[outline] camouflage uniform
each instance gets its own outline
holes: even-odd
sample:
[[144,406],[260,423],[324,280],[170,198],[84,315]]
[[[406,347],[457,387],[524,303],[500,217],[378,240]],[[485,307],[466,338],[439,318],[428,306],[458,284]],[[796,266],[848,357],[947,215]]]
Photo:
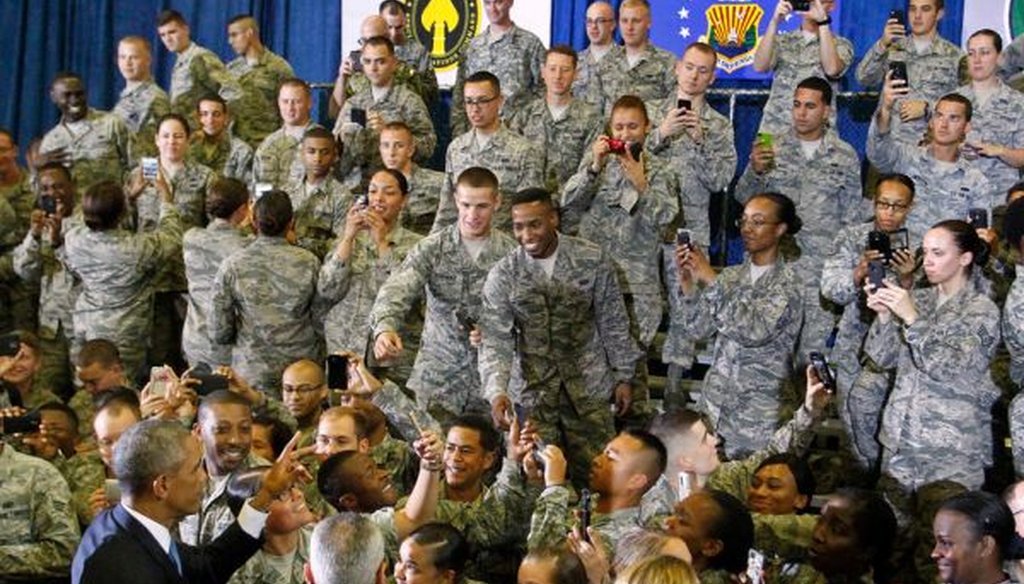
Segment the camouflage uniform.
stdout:
[[706,375],[697,406],[708,414],[714,430],[724,440],[727,457],[735,459],[765,447],[767,441],[786,416],[787,381],[792,374],[791,365],[794,345],[800,330],[803,311],[801,293],[795,271],[781,258],[755,282],[751,282],[751,262],[725,268],[713,283],[693,295],[684,297],[678,318],[687,324],[696,336],[705,337],[717,332],[711,366]]
[[254,155],[252,147],[244,141],[225,131],[222,135],[211,142],[209,137],[203,134],[201,139],[193,139],[189,145],[188,156],[190,160],[208,167],[216,174],[228,178],[234,178],[248,183],[251,177]]
[[440,201],[432,232],[436,232],[457,221],[457,209],[454,196],[458,176],[465,170],[472,167],[483,167],[492,171],[498,179],[499,193],[502,197],[501,204],[492,217],[492,228],[511,232],[511,213],[508,201],[515,192],[532,187],[542,187],[544,183],[543,175],[544,161],[542,154],[526,139],[503,126],[482,145],[475,129],[453,139],[446,152],[445,179],[440,195]]
[[624,95],[633,95],[646,102],[666,98],[676,92],[677,82],[675,72],[676,56],[665,50],[655,46],[650,41],[634,66],[630,65],[625,48],[610,53],[601,59],[597,67],[598,84],[602,93],[602,110],[609,115],[616,99]]
[[392,485],[404,496],[410,493],[416,482],[419,470],[419,462],[408,442],[396,439],[386,434],[380,443],[371,447],[369,454],[374,461],[378,468],[389,470]]
[[32,184],[32,180],[27,170],[19,169],[21,173],[19,180],[14,184],[7,186],[0,186],[0,230],[0,249],[10,249],[20,244],[30,227],[32,211],[36,208],[37,199]]
[[214,343],[208,333],[208,312],[212,297],[214,278],[224,259],[248,245],[251,240],[241,230],[224,219],[217,218],[204,228],[196,227],[188,230],[183,237],[183,251],[186,279],[188,283],[188,310],[182,333],[182,348],[190,367],[202,362],[214,366],[231,364],[231,347]]
[[679,213],[678,185],[675,176],[661,160],[646,154],[642,157],[648,184],[645,192],[637,193],[617,160],[609,160],[600,173],[591,173],[593,154],[589,151],[584,157],[577,172],[566,184],[562,195],[563,229],[571,233],[575,222],[579,225],[579,236],[598,244],[615,265],[620,288],[627,299],[634,333],[642,348],[650,346],[662,318],[663,308],[661,294],[660,261],[661,242]]
[[991,301],[968,284],[938,307],[938,291],[935,287],[913,290],[912,295],[918,316],[912,326],[902,326],[894,319],[885,324],[876,319],[865,342],[865,351],[881,367],[896,367],[895,386],[883,412],[879,441],[882,445],[882,472],[896,482],[904,491],[914,491],[927,484],[942,480],[954,480],[970,490],[980,488],[984,479],[984,468],[992,463],[991,409],[1000,392],[989,378],[989,364],[999,340],[999,310]]
[[[197,513],[182,518],[178,524],[179,541],[192,546],[201,546],[209,544],[237,520],[228,505],[227,487],[231,474],[221,477],[208,476],[204,494],[200,509]],[[243,470],[271,464],[257,455],[249,453],[239,468]]]
[[328,174],[319,185],[312,186],[304,179],[290,183],[285,189],[292,203],[297,245],[311,252],[320,259],[324,258],[332,248],[331,241],[344,232],[347,213],[353,201],[353,195],[337,180]]
[[415,93],[404,85],[393,83],[380,97],[374,96],[374,89],[368,88],[353,95],[346,100],[337,119],[333,132],[344,143],[339,162],[341,176],[357,176],[361,178],[369,172],[383,166],[379,151],[379,133],[352,122],[352,109],[360,109],[369,114],[373,112],[379,114],[385,124],[400,121],[409,127],[415,143],[415,159],[421,162],[431,158],[437,143],[437,137],[428,111],[422,99]]
[[[565,485],[546,487],[537,500],[530,522],[530,531],[527,541],[528,550],[560,547],[565,545],[566,537],[576,522],[573,511],[570,507],[570,490]],[[590,526],[600,534],[606,556],[610,562],[614,562],[617,542],[630,531],[643,528],[640,509],[636,506],[616,510],[609,513],[592,512]]]
[[[257,552],[237,571],[233,574],[227,584],[302,584],[306,581],[304,575],[304,566],[309,560],[310,539],[314,525],[307,525],[297,531],[299,537],[296,548],[292,553],[281,556],[274,556],[263,549]],[[285,567],[280,564],[290,557],[291,561],[288,564],[285,572],[280,571]]]
[[1020,89],[1024,80],[1024,75],[1021,74],[1024,69],[1024,35],[1019,35],[1013,41],[1006,45],[1000,55],[998,73],[1004,81],[1015,89]]
[[[676,97],[671,97],[647,105],[653,128],[646,142],[647,149],[674,170],[679,187],[679,203],[684,219],[680,224],[691,230],[693,243],[707,249],[711,242],[709,208],[712,193],[726,191],[736,171],[737,157],[732,123],[705,102],[699,114],[704,137],[698,145],[685,130],[674,136],[663,138],[659,126],[663,118],[676,109]],[[693,362],[695,347],[686,328],[672,318],[681,300],[679,287],[672,284],[678,281],[674,255],[674,244],[663,249],[663,268],[669,305],[669,327],[662,353],[662,360],[687,367]]]
[[562,117],[554,119],[544,96],[523,104],[508,121],[508,127],[521,135],[536,146],[544,154],[544,187],[551,192],[558,192],[561,186],[577,171],[580,161],[603,129],[604,117],[598,109],[583,101],[575,100],[568,103]]
[[428,107],[436,102],[439,96],[439,88],[430,53],[417,39],[407,36],[405,44],[394,44],[396,58],[418,73],[419,83],[414,85],[410,83],[410,88],[414,90],[423,100]]
[[[392,274],[398,271],[409,251],[423,237],[397,226],[389,235],[388,252],[382,257],[368,231],[360,231],[352,244],[352,252],[347,262],[342,262],[334,251],[328,253],[321,268],[318,284],[318,294],[328,311],[324,319],[324,334],[327,352],[350,351],[361,356],[372,352],[372,344],[368,347],[370,336],[369,315],[381,287]],[[419,310],[411,310],[406,315],[401,333],[404,349],[402,357],[390,365],[400,365],[407,370],[411,368],[419,343],[419,333],[422,329],[422,318]]]
[[[1018,149],[1024,148],[1024,122],[1020,118],[1019,113],[1024,110],[1024,95],[1000,81],[999,87],[984,100],[980,100],[970,84],[962,86],[956,92],[970,100],[973,106],[973,113],[970,122],[971,129],[967,136],[967,142],[979,142],[1004,146],[1009,148]],[[1021,171],[1007,164],[997,157],[980,156],[972,163],[992,184],[996,192],[1002,194],[1021,179]],[[1003,202],[993,199],[993,207]]]
[[595,54],[590,47],[579,52],[577,62],[576,74],[572,87],[572,93],[575,97],[596,107],[603,112],[603,102],[604,98],[598,73],[604,60],[613,54],[625,52],[621,45],[612,44],[606,53],[599,58]]
[[479,359],[484,398],[489,402],[504,393],[514,402],[524,405],[544,440],[559,445],[568,456],[573,480],[584,485],[592,460],[615,434],[609,404],[615,385],[631,381],[640,353],[630,334],[630,323],[612,264],[599,247],[585,240],[563,235],[558,238],[554,268],[551,276],[521,248],[517,248],[493,266],[484,285],[480,326],[483,339]]
[[226,65],[227,72],[238,81],[244,97],[232,111],[234,120],[234,133],[252,148],[256,147],[265,137],[277,129],[281,123],[277,103],[278,90],[282,81],[295,77],[293,69],[286,60],[265,47],[255,62],[250,63],[245,55],[239,56]]
[[93,493],[98,489],[104,487],[107,476],[106,468],[97,449],[79,453],[69,458],[65,467],[64,475],[71,490],[72,504],[80,524],[86,526],[90,524],[94,517],[89,501]]
[[36,197],[32,187],[32,179],[26,170],[21,169],[19,180],[13,184],[6,186],[0,186],[0,256],[7,252],[5,261],[11,270],[7,278],[0,278],[0,330],[35,330],[38,320],[37,315],[38,309],[39,289],[38,285],[18,278],[11,264],[13,249],[21,243],[29,230],[32,210],[36,207]]
[[373,339],[387,331],[402,333],[401,325],[420,297],[426,296],[426,313],[421,344],[407,387],[416,393],[416,401],[444,425],[452,418],[466,411],[488,413],[490,409],[483,399],[477,364],[477,350],[469,345],[468,333],[459,322],[461,316],[478,322],[481,316],[482,291],[487,272],[516,245],[508,235],[496,230],[492,230],[478,258],[474,260],[465,248],[457,226],[450,226],[422,240],[410,250],[401,267],[390,276],[380,288],[369,317]]
[[65,239],[62,258],[67,269],[81,281],[81,291],[77,299],[73,315],[76,341],[81,342],[97,338],[109,340],[117,345],[128,376],[136,374],[144,362],[152,325],[153,301],[153,278],[161,267],[167,265],[180,251],[182,223],[174,204],[160,203],[160,223],[155,231],[137,234],[120,229],[96,231],[81,227],[71,230]]
[[169,93],[172,111],[190,119],[195,119],[198,100],[203,96],[209,94],[216,94],[229,103],[239,101],[243,96],[243,90],[239,83],[229,72],[216,54],[192,41],[184,51],[176,54],[171,76]]
[[436,432],[440,435],[444,435],[444,430],[435,418],[419,403],[410,398],[399,386],[389,380],[385,380],[381,388],[372,394],[371,402],[383,412],[388,421],[389,427],[393,429],[398,438],[409,444],[420,438],[420,432],[412,421],[412,415],[415,415],[417,420],[424,430]]
[[222,263],[215,278],[208,322],[209,335],[212,342],[232,345],[232,368],[252,385],[266,392],[273,392],[279,385],[282,372],[289,365],[302,358],[317,360],[319,351],[312,316],[319,262],[311,252],[287,243],[284,238],[260,235],[248,246],[226,258]]
[[[958,70],[964,53],[959,47],[936,35],[930,45],[922,50],[918,49],[912,38],[899,39],[887,49],[882,49],[880,42],[876,42],[866,53],[856,69],[856,80],[866,88],[880,88],[889,69],[889,63],[893,61],[905,61],[910,92],[906,99],[924,99],[932,106],[941,96],[955,91],[959,84]],[[897,141],[915,146],[923,139],[927,128],[927,116],[902,124],[898,115],[893,115],[892,130]]]
[[411,176],[406,177],[409,185],[409,191],[401,217],[401,222],[403,227],[413,232],[424,236],[429,234],[434,223],[439,205],[441,192],[445,179],[444,173],[414,165]]
[[866,155],[881,172],[900,172],[910,177],[915,185],[915,200],[906,222],[912,247],[917,247],[927,230],[943,219],[965,219],[968,214],[968,209],[976,207],[988,210],[1002,202],[1003,194],[996,191],[991,182],[971,163],[960,157],[953,163],[944,163],[933,158],[926,147],[917,147],[898,142],[891,131],[885,135],[878,133],[877,122],[873,120],[869,130]]
[[300,152],[302,138],[305,133],[318,125],[311,121],[303,128],[293,131],[282,127],[266,137],[256,150],[253,166],[253,183],[266,182],[278,189],[283,189],[289,184],[303,180],[305,176],[305,170]]
[[[852,446],[852,452],[864,468],[873,468],[878,459],[879,449],[876,436],[883,406],[892,382],[892,371],[880,367],[863,354],[862,345],[876,313],[866,307],[866,296],[861,287],[854,283],[853,274],[867,246],[868,233],[878,228],[873,222],[848,226],[839,231],[824,265],[821,280],[821,289],[823,297],[843,308],[834,345],[830,355],[830,363],[834,369],[837,389],[836,404],[839,415]],[[890,266],[887,270],[887,276],[895,281],[899,277]]]
[[[79,290],[78,284],[57,257],[58,241],[56,249],[48,236],[37,239],[29,233],[13,253],[13,268],[21,279],[39,286],[40,291],[37,334],[40,340],[42,365],[36,377],[50,387],[59,388],[71,387],[71,371],[70,360],[77,352],[77,347],[73,345],[74,329],[72,313]],[[66,235],[71,229],[84,226],[80,211],[76,210],[73,215],[64,219],[61,225],[62,235]]]
[[779,192],[794,200],[798,216],[803,220],[803,229],[795,235],[797,248],[790,265],[802,285],[804,320],[797,351],[797,364],[804,364],[808,351],[823,350],[837,320],[838,309],[820,295],[820,281],[823,264],[836,234],[842,227],[866,221],[872,217],[871,202],[862,196],[859,158],[851,145],[843,141],[833,132],[825,132],[811,160],[804,155],[799,138],[791,131],[775,138],[775,165],[764,174],[758,175],[750,163],[737,183],[734,194],[735,199],[744,204],[758,193]]
[[[1011,357],[1011,379],[1018,386],[1024,385],[1024,279],[1015,279],[1008,293],[1003,309],[1001,325],[1002,337]],[[1019,444],[1024,449],[1024,439]]]
[[52,465],[40,459],[19,453],[9,446],[0,446],[0,539],[0,561],[4,578],[13,581],[33,581],[46,578],[68,578],[70,565],[80,536],[70,500],[70,493],[66,482]]
[[121,118],[134,135],[134,149],[131,153],[131,160],[137,160],[142,157],[157,157],[156,137],[159,118],[170,112],[170,101],[167,93],[152,80],[147,80],[132,86],[126,86],[111,112]]
[[468,121],[465,110],[463,90],[466,77],[480,71],[489,71],[499,79],[504,100],[503,115],[507,117],[528,100],[543,94],[543,81],[541,76],[546,50],[543,44],[536,35],[513,24],[509,30],[496,39],[491,38],[492,29],[490,25],[473,38],[464,50],[460,60],[455,83],[452,92],[451,123],[452,135],[459,135],[469,130]]
[[817,33],[809,34],[800,29],[794,31],[777,34],[774,40],[774,49],[771,55],[770,67],[773,77],[769,98],[764,107],[759,131],[775,134],[783,134],[788,132],[792,125],[792,112],[793,96],[799,83],[809,77],[816,77],[829,81],[834,91],[830,118],[834,128],[836,118],[835,97],[840,88],[838,81],[843,77],[854,59],[854,47],[848,39],[833,35],[837,55],[842,65],[842,71],[836,76],[827,76],[821,64],[821,43]]
[[63,120],[45,135],[40,146],[40,153],[47,154],[62,148],[70,154],[72,176],[79,192],[82,193],[95,183],[104,180],[110,180],[120,183],[133,162],[131,158],[134,146],[134,139],[130,130],[121,118],[113,114],[90,108],[84,119],[69,123]]

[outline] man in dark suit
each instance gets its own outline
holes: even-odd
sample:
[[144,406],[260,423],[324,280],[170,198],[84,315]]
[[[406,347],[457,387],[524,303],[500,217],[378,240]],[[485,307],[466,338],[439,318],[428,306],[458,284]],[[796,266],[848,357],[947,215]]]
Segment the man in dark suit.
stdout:
[[171,584],[198,583],[222,584],[260,548],[262,532],[270,503],[295,482],[296,477],[308,473],[295,462],[294,451],[297,435],[266,475],[256,496],[246,502],[234,523],[218,538],[206,546],[194,547],[174,542],[169,531],[181,518],[198,511],[207,477],[203,464],[202,447],[199,440],[176,422],[150,420],[135,424],[120,437],[114,456],[114,470],[123,494],[119,505],[100,514],[85,533],[72,565],[72,584],[166,583]]

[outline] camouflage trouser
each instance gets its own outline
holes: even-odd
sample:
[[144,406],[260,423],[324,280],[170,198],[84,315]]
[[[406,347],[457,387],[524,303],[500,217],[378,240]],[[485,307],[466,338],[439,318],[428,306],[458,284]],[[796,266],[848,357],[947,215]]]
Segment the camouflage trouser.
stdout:
[[169,365],[177,371],[185,370],[185,363],[181,347],[181,337],[187,305],[186,295],[180,292],[171,292],[157,292],[155,296],[151,342],[149,353],[149,364],[154,365]]
[[880,451],[877,435],[881,419],[881,413],[891,385],[891,372],[875,370],[871,365],[866,365],[858,374],[849,388],[839,387],[838,404],[838,413],[850,442],[850,451],[856,464],[864,470],[871,470],[876,468],[879,461]]
[[423,406],[442,428],[448,428],[453,421],[458,417],[465,414],[474,414],[481,415],[488,419],[492,418],[490,405],[480,396],[480,392],[458,391],[451,388],[438,388],[425,395],[421,392],[417,392],[416,398],[418,402],[422,400]]
[[892,559],[897,571],[895,582],[915,582],[924,583],[937,581],[937,570],[931,552],[934,546],[933,525],[934,516],[943,502],[953,496],[968,490],[965,486],[953,481],[939,481],[922,486],[915,491],[906,487],[893,477],[884,475],[879,479],[878,488],[885,496],[897,517],[898,531]]
[[593,460],[614,436],[613,417],[609,403],[603,400],[578,400],[583,403],[573,403],[563,385],[556,394],[541,396],[537,405],[533,407],[529,414],[529,418],[537,428],[540,435],[546,442],[559,446],[566,456],[570,481],[577,489],[588,488],[590,466]]
[[[10,309],[9,314],[3,316],[3,325],[10,330],[21,330],[35,333],[37,329],[38,317],[38,300],[40,291],[38,286],[20,280],[0,288],[0,293],[6,296],[6,303]],[[0,307],[5,303],[0,301]]]
[[630,332],[640,349],[642,354],[634,375],[632,398],[632,406],[625,416],[616,419],[616,424],[622,427],[632,426],[645,427],[655,413],[649,398],[648,371],[647,361],[649,357],[648,352],[661,321],[663,311],[661,295],[641,295],[625,294],[624,299],[630,319]]
[[808,363],[808,352],[817,351],[827,354],[827,342],[838,321],[838,317],[833,304],[822,297],[820,293],[819,281],[815,279],[812,286],[805,287],[803,291],[803,320],[794,360],[794,371],[800,382],[798,386],[803,386],[804,371]]
[[74,393],[73,370],[71,363],[77,354],[77,347],[71,338],[66,335],[62,325],[51,339],[40,337],[41,355],[41,367],[37,374],[37,378],[42,385],[52,389],[57,395],[66,400]]

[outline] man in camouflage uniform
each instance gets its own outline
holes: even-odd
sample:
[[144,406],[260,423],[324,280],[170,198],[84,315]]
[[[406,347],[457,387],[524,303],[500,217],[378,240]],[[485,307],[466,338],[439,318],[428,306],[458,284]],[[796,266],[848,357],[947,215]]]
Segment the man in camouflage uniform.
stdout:
[[38,293],[38,287],[24,284],[13,271],[10,252],[21,243],[29,229],[31,214],[36,205],[36,198],[33,189],[33,179],[28,171],[20,167],[17,161],[18,147],[11,133],[0,127],[0,257],[5,256],[9,271],[6,283],[0,281],[0,331],[11,330],[31,330],[35,328]]
[[251,454],[252,408],[247,400],[233,392],[221,390],[203,397],[200,402],[196,422],[199,437],[204,445],[203,455],[204,465],[208,476],[206,489],[199,512],[185,517],[177,524],[181,542],[194,546],[206,545],[218,537],[236,519],[228,506],[227,484],[231,474],[239,470],[270,464]]
[[[495,174],[500,188],[506,188],[510,191],[498,191],[503,196],[511,195],[514,191],[543,185],[543,156],[529,141],[503,126],[499,116],[504,99],[498,78],[486,71],[480,71],[466,78],[462,88],[465,97],[463,101],[472,129],[452,140],[446,153],[445,182],[440,194],[440,201],[432,232],[436,232],[454,223],[458,212],[453,195],[457,178],[469,167],[483,167]],[[510,231],[510,214],[506,205],[501,205],[492,218],[495,229]]]
[[212,366],[231,364],[231,347],[215,344],[208,334],[208,314],[215,275],[224,259],[243,248],[252,240],[242,232],[242,226],[248,222],[249,216],[248,202],[249,196],[244,183],[236,179],[215,179],[210,188],[206,202],[207,213],[213,220],[205,227],[192,227],[183,236],[183,252],[186,279],[188,284],[188,308],[182,333],[182,348],[189,365],[194,367],[201,362]]
[[997,204],[999,194],[986,177],[970,162],[963,158],[961,145],[966,134],[970,131],[973,108],[970,101],[960,94],[950,94],[938,99],[929,125],[932,135],[931,144],[921,147],[900,142],[892,130],[891,122],[896,97],[907,94],[907,88],[887,82],[869,130],[866,155],[881,172],[899,172],[911,178],[916,186],[915,207],[906,220],[912,247],[917,248],[929,227],[944,219],[966,219],[970,208],[990,209]]
[[317,358],[318,344],[312,317],[319,262],[313,254],[288,242],[285,235],[293,226],[292,206],[287,194],[281,191],[270,191],[258,199],[253,208],[255,229],[259,235],[250,245],[226,258],[222,263],[215,278],[208,325],[211,341],[232,345],[232,368],[250,384],[260,390],[274,395],[282,372],[288,364],[302,358]]
[[[157,189],[161,197],[159,222],[155,230],[135,234],[120,228],[125,203],[120,187],[112,183],[100,183],[85,193],[93,196],[97,209],[85,217],[86,226],[73,229],[65,236],[63,260],[67,269],[81,281],[82,288],[75,305],[73,316],[76,340],[82,342],[97,338],[107,339],[116,344],[130,376],[137,374],[144,363],[152,329],[153,297],[153,280],[160,268],[168,264],[180,251],[182,223],[170,190],[162,179],[157,179]],[[111,286],[109,282],[119,282],[119,286]]]
[[544,440],[570,452],[571,476],[575,484],[583,487],[590,463],[615,431],[608,403],[614,401],[617,414],[624,414],[632,398],[632,380],[640,353],[630,334],[630,322],[612,263],[600,248],[586,241],[557,233],[558,215],[546,190],[521,191],[512,202],[513,230],[521,246],[493,266],[484,285],[481,324],[480,372],[484,398],[490,403],[494,424],[505,427],[512,417],[512,402],[523,405],[530,413],[528,417]]
[[677,85],[673,69],[676,58],[673,54],[652,44],[649,37],[651,22],[650,6],[647,0],[625,0],[619,7],[619,26],[624,44],[623,50],[612,52],[602,59],[597,69],[598,81],[602,97],[602,108],[607,114],[615,103],[622,95],[634,95],[645,101],[661,99],[670,96]]
[[252,147],[241,139],[232,135],[229,126],[232,117],[225,101],[217,95],[208,95],[200,98],[197,103],[197,116],[199,120],[200,129],[192,134],[190,139],[189,156],[192,160],[207,167],[219,176],[237,179],[247,183],[251,177],[254,154]]
[[402,122],[393,122],[385,125],[380,134],[379,151],[384,167],[401,172],[406,179],[409,188],[401,219],[402,227],[420,235],[428,235],[434,223],[440,200],[440,194],[445,178],[444,173],[419,166],[413,162],[415,151],[415,142],[410,128]]
[[[626,533],[644,526],[641,513],[642,496],[658,481],[666,467],[666,450],[660,439],[644,430],[624,430],[607,443],[602,451],[593,458],[588,479],[588,485],[593,497],[590,527],[597,531],[607,557],[614,562],[616,544]],[[566,485],[564,456],[557,447],[548,446],[545,452],[545,463],[544,476],[547,487],[538,499],[532,516],[527,548],[534,549],[563,545],[575,518],[569,506],[570,492]]]
[[116,345],[105,339],[93,339],[82,344],[75,359],[75,371],[79,388],[68,401],[68,405],[75,411],[78,417],[82,440],[87,441],[92,438],[93,420],[95,414],[94,397],[106,391],[121,388],[133,388],[133,382],[127,378],[124,366]]
[[603,115],[594,106],[574,98],[571,92],[571,83],[576,71],[577,58],[574,50],[564,45],[554,46],[547,52],[542,72],[545,88],[545,96],[531,100],[515,111],[508,123],[509,128],[534,143],[544,156],[544,187],[551,192],[556,192],[576,171],[583,156],[603,127]]
[[[437,138],[427,109],[422,99],[405,86],[395,83],[394,75],[398,62],[395,57],[393,43],[386,37],[373,37],[364,41],[361,56],[363,70],[371,85],[350,96],[345,102],[337,119],[333,133],[346,145],[341,155],[339,174],[347,178],[345,183],[353,186],[363,183],[370,171],[382,165],[379,155],[379,135],[386,122],[403,121],[412,131],[416,145],[416,155],[419,163],[429,159],[437,143]],[[363,119],[356,119],[356,111],[361,111]]]
[[121,118],[113,114],[89,108],[86,101],[85,86],[77,75],[63,74],[55,78],[51,86],[50,97],[62,114],[60,122],[44,136],[40,148],[40,165],[54,160],[70,166],[75,183],[82,193],[94,183],[104,180],[121,182],[132,165],[133,138],[130,130]]
[[27,331],[12,333],[19,338],[19,349],[15,355],[0,357],[0,394],[5,397],[13,396],[13,401],[1,407],[19,406],[27,410],[33,410],[44,404],[62,401],[50,389],[40,384],[37,374],[41,365],[41,349],[38,337]]
[[[1024,123],[1019,114],[1024,108],[1024,95],[1007,85],[998,77],[996,69],[1002,40],[998,34],[990,30],[974,33],[968,40],[968,70],[971,82],[960,87],[956,92],[971,100],[973,108],[970,131],[967,136],[967,154],[977,168],[989,179],[994,189],[1003,193],[1021,179],[1021,168],[1024,164]],[[993,200],[993,207],[1000,202]]]
[[296,245],[308,250],[321,259],[329,252],[332,241],[344,231],[347,213],[352,209],[353,195],[331,174],[336,159],[336,141],[329,131],[321,127],[312,127],[302,138],[299,157],[305,170],[302,180],[290,183],[285,190],[289,194],[294,212]]
[[588,6],[586,13],[586,32],[589,42],[588,47],[579,53],[576,76],[572,86],[572,92],[575,97],[599,108],[603,108],[603,97],[597,73],[603,60],[611,54],[622,52],[623,47],[615,43],[614,36],[616,22],[614,9],[608,2],[598,1]]
[[379,6],[379,15],[385,20],[389,37],[394,44],[395,54],[399,61],[408,65],[418,73],[422,80],[421,89],[418,93],[428,107],[436,102],[439,95],[437,80],[429,50],[421,44],[414,34],[411,38],[407,33],[407,9],[406,4],[398,0],[385,0]]
[[301,181],[305,173],[300,152],[302,138],[309,129],[319,126],[311,120],[312,103],[311,91],[307,83],[299,79],[292,78],[283,82],[279,89],[277,102],[282,120],[282,127],[268,135],[256,150],[253,168],[253,183],[268,183],[276,189],[283,189],[291,182]]
[[126,84],[119,97],[118,101],[111,112],[122,119],[134,135],[134,149],[131,155],[133,161],[145,156],[153,156],[157,153],[155,139],[158,119],[170,112],[170,101],[167,93],[153,81],[151,71],[151,50],[148,40],[135,35],[122,38],[118,45],[117,54],[118,68]]
[[[726,190],[736,170],[737,158],[732,123],[708,104],[705,92],[715,79],[717,52],[707,44],[698,42],[689,45],[675,66],[677,85],[675,94],[665,99],[648,104],[648,111],[655,125],[647,139],[646,145],[649,152],[665,162],[675,171],[683,220],[679,225],[690,231],[692,244],[708,249],[711,243],[709,208],[711,195]],[[688,336],[686,328],[673,317],[680,300],[679,287],[673,284],[677,279],[673,248],[669,245],[663,247],[663,267],[670,310],[668,334],[662,351],[662,360],[669,365],[667,399],[682,399],[678,392],[683,370],[689,369],[695,356],[694,340]],[[679,107],[681,101],[689,101],[689,107]]]
[[175,62],[172,71],[170,88],[171,110],[185,117],[195,114],[197,101],[200,97],[207,94],[217,94],[230,103],[242,99],[243,91],[239,83],[227,70],[216,54],[192,41],[190,28],[183,16],[175,10],[165,10],[158,15],[157,25],[160,38],[166,49],[175,54]]
[[856,79],[865,88],[883,88],[892,62],[905,62],[910,91],[900,96],[897,115],[893,122],[894,140],[915,146],[924,139],[928,124],[928,108],[944,95],[955,90],[959,83],[959,68],[964,53],[959,47],[938,35],[938,22],[944,15],[945,0],[909,0],[907,16],[911,34],[906,36],[906,26],[894,20],[887,21],[882,37],[866,53],[856,69]]
[[455,83],[452,90],[451,126],[453,137],[469,130],[472,121],[467,119],[468,110],[465,106],[464,99],[470,96],[463,91],[465,85],[474,74],[483,71],[491,72],[499,81],[499,90],[503,99],[499,106],[504,117],[508,117],[529,100],[542,94],[541,70],[544,58],[545,48],[539,38],[532,33],[515,25],[509,16],[515,0],[502,0],[483,3],[489,25],[467,44],[460,59]]
[[227,29],[229,43],[238,57],[227,64],[227,71],[238,81],[244,96],[236,109],[234,133],[252,148],[257,147],[264,138],[278,128],[281,122],[275,104],[278,88],[284,80],[294,77],[293,69],[286,60],[269,50],[261,41],[259,27],[251,15],[239,15],[229,21]]
[[17,452],[11,446],[0,442],[0,519],[5,527],[0,533],[0,563],[4,577],[13,581],[28,581],[67,578],[71,561],[80,537],[71,504],[68,484],[53,466],[43,460]]
[[[13,252],[14,268],[21,280],[39,287],[40,293],[39,321],[37,330],[42,350],[42,367],[38,375],[47,386],[62,391],[72,386],[70,364],[78,349],[73,346],[74,332],[72,313],[79,287],[57,256],[65,234],[71,229],[83,225],[81,213],[75,206],[75,187],[68,169],[59,163],[48,163],[38,170],[39,199],[43,207],[33,211],[31,227],[25,238]],[[55,213],[47,213],[43,208],[51,204]]]
[[831,86],[823,79],[812,77],[799,83],[793,97],[791,131],[774,138],[774,146],[756,143],[748,166],[738,182],[734,194],[737,201],[745,203],[758,193],[775,192],[786,194],[795,203],[798,216],[803,220],[803,228],[795,237],[798,248],[793,258],[783,253],[802,286],[803,324],[797,349],[797,372],[805,365],[807,351],[822,351],[836,323],[838,309],[820,296],[821,269],[834,237],[841,227],[863,222],[871,216],[869,200],[863,198],[860,176],[860,162],[853,147],[840,139],[837,133],[826,131],[832,95]]
[[465,411],[487,414],[490,409],[483,398],[477,364],[477,348],[480,338],[476,324],[481,318],[481,291],[489,269],[515,245],[508,235],[492,228],[492,217],[500,202],[497,177],[485,168],[471,168],[460,174],[455,194],[459,211],[458,223],[445,228],[420,242],[410,251],[400,269],[393,273],[381,287],[370,315],[375,355],[378,359],[399,357],[403,350],[401,324],[420,298],[426,295],[426,314],[421,345],[407,386],[415,393],[417,401],[443,424]]

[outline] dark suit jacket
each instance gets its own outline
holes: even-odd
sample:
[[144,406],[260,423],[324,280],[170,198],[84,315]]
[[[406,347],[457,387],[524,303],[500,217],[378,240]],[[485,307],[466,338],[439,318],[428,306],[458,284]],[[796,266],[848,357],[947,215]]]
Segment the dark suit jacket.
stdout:
[[147,529],[120,505],[102,512],[90,525],[83,537],[72,564],[72,584],[119,584],[123,583],[170,584],[200,583],[205,584],[224,584],[261,546],[261,539],[252,538],[235,522],[221,535],[208,545],[199,548],[177,543],[185,577],[179,575],[170,558]]

